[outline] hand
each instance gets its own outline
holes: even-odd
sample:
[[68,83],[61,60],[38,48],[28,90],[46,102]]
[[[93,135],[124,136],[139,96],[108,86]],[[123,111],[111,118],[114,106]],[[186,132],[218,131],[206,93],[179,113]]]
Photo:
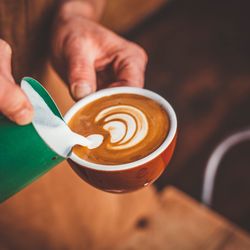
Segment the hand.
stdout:
[[25,94],[21,89],[15,82],[13,77],[11,73],[11,47],[4,40],[0,39],[0,53],[1,57],[0,64],[0,112],[7,116],[11,120],[21,125],[27,124],[31,122],[33,113],[32,107]]
[[[72,97],[77,100],[93,92],[97,89],[112,86],[118,86],[122,85],[129,86],[143,87],[144,83],[144,73],[147,61],[147,56],[143,49],[137,45],[124,39],[95,22],[81,15],[72,15],[62,8],[59,12],[56,18],[54,28],[52,34],[52,62],[56,70],[66,83],[68,83]],[[113,78],[109,77],[113,75]]]

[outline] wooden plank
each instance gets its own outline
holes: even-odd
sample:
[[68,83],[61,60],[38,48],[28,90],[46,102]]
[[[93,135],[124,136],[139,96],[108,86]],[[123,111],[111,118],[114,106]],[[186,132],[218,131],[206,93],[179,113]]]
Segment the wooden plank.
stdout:
[[151,188],[142,190],[138,192],[124,195],[115,195],[102,192],[91,187],[82,181],[70,168],[66,162],[58,166],[36,182],[0,206],[0,248],[7,249],[100,249],[101,246],[108,248],[118,240],[121,240],[134,226],[139,218],[147,215],[154,206],[155,200],[154,192]]
[[124,241],[119,243],[119,245],[114,247],[114,249],[124,250],[143,249],[147,250],[152,249],[159,250],[163,249],[174,250],[178,249],[193,250],[198,250],[202,249],[207,250],[240,249],[250,249],[250,236],[225,219],[211,211],[210,210],[174,188],[166,188],[161,195],[161,206],[148,217],[144,228],[136,228]]

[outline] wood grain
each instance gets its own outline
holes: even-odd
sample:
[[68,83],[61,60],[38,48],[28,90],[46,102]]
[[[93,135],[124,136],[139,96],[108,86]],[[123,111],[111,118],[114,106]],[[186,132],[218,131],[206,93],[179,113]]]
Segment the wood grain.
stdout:
[[160,250],[174,250],[178,249],[187,250],[197,250],[201,249],[208,250],[213,250],[236,249],[246,250],[250,248],[250,236],[223,218],[209,210],[181,192],[171,187],[165,189],[161,195],[161,205],[147,219],[147,225],[143,228],[136,228],[124,241],[119,243],[114,249],[124,250],[143,249],[147,250],[151,249]]

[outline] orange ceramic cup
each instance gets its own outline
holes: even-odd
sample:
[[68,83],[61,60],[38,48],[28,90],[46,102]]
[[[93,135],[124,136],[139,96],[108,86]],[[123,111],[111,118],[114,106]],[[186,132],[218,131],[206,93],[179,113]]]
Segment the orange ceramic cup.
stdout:
[[101,90],[86,97],[75,104],[67,113],[64,118],[65,122],[69,122],[76,112],[84,106],[96,100],[105,96],[111,96],[115,94],[121,94],[130,93],[145,96],[159,103],[166,111],[169,117],[170,125],[169,133],[161,145],[154,152],[139,160],[129,163],[117,165],[106,165],[89,162],[80,158],[72,152],[68,160],[69,163],[75,172],[88,183],[93,186],[104,191],[115,193],[122,193],[136,190],[146,186],[152,183],[163,173],[173,154],[176,142],[177,122],[176,115],[170,104],[161,96],[149,90],[132,87],[118,87],[114,88],[110,88]]

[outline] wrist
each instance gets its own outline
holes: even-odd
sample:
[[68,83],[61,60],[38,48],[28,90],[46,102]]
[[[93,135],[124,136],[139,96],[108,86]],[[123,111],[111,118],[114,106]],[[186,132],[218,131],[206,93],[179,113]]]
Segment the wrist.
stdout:
[[72,18],[73,17],[81,17],[96,21],[100,18],[99,15],[95,9],[95,6],[90,3],[89,1],[71,0],[65,0],[64,2],[63,0],[58,9],[58,16],[62,21],[66,21]]

